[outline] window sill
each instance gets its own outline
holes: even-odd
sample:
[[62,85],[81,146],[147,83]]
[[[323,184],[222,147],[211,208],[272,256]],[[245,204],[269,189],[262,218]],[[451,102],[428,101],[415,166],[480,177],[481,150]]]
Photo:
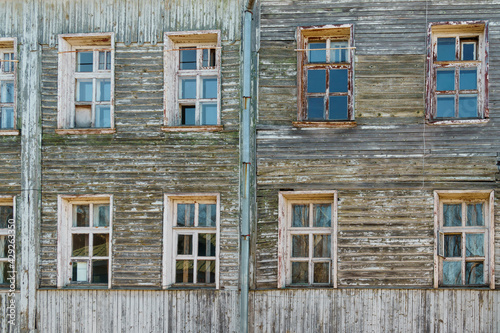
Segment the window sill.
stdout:
[[20,131],[15,129],[0,129],[0,136],[18,136],[20,133]]
[[164,132],[215,132],[222,131],[223,129],[223,125],[204,125],[200,126],[162,126],[161,129]]
[[61,135],[76,135],[95,134],[112,134],[116,133],[116,129],[114,128],[84,128],[80,129],[55,129],[55,133]]
[[438,120],[427,120],[426,122],[427,124],[432,126],[447,125],[468,125],[481,124],[485,124],[489,122],[489,118],[485,118],[483,119],[458,119]]
[[294,121],[292,123],[294,127],[305,128],[347,128],[356,127],[357,125],[356,121]]

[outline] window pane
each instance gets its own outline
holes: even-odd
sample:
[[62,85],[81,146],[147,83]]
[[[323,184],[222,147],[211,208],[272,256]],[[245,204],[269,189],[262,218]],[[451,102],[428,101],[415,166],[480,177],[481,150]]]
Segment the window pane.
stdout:
[[314,283],[329,283],[329,263],[314,263]]
[[193,263],[195,263],[191,260],[177,260],[176,263],[176,283],[193,283]]
[[437,70],[437,79],[436,90],[439,91],[444,91],[455,90],[455,71],[454,69],[450,70],[448,69],[444,69],[446,70]]
[[178,204],[177,207],[177,226],[194,226],[194,222],[195,204]]
[[444,256],[447,257],[461,257],[461,235],[444,235]]
[[202,107],[201,125],[217,125],[217,104],[212,104],[204,103],[203,102]]
[[109,226],[109,205],[96,205],[96,204],[92,207],[94,207],[94,226],[97,227],[105,227]]
[[206,233],[208,234],[199,234],[198,237],[198,256],[210,256],[215,257],[216,253],[216,234],[210,233]]
[[111,52],[109,51],[100,51],[99,54],[99,70],[110,70],[111,68]]
[[331,256],[331,235],[313,235],[314,243],[313,257],[318,258],[330,258]]
[[292,284],[307,284],[308,282],[308,262],[293,262],[291,263],[292,267]]
[[460,90],[476,90],[477,88],[477,69],[460,69],[460,75],[459,79],[460,83]]
[[476,43],[474,42],[463,42],[462,44],[461,42],[462,50],[462,58],[461,60],[467,61],[471,61],[476,60]]
[[103,79],[101,80],[97,80],[98,88],[97,102],[98,101],[110,101],[111,87],[111,81],[108,79]]
[[468,204],[467,207],[467,218],[466,225],[469,226],[484,226],[483,207],[483,203],[477,203],[475,204]]
[[477,107],[477,95],[460,95],[459,98],[459,117],[462,118],[473,118],[478,116]]
[[216,204],[199,204],[199,210],[198,225],[204,227],[206,226],[211,227],[215,227],[216,225]]
[[315,97],[308,97],[308,120],[324,120],[325,118],[324,113],[325,107],[324,102],[324,98],[320,97],[321,98]]
[[96,105],[95,123],[95,127],[100,128],[110,128],[111,126],[111,121],[110,106],[98,105],[97,107]]
[[341,41],[339,42],[331,42],[330,47],[332,49],[330,54],[330,58],[331,62],[336,63],[347,62],[348,60],[348,49],[345,49],[349,46],[347,41]]
[[13,207],[11,206],[0,206],[0,228],[8,228],[9,224],[8,221],[11,219],[13,219]]
[[92,263],[92,283],[108,283],[108,260],[93,260]]
[[215,261],[211,260],[207,261],[208,260],[198,260],[197,263],[197,282],[200,283],[215,283]]
[[191,255],[192,253],[192,246],[193,236],[191,235],[178,235],[177,250],[177,254],[180,255]]
[[469,257],[480,257],[484,256],[484,234],[466,234],[466,256]]
[[443,204],[443,225],[446,226],[461,226],[462,224],[462,213],[461,204]]
[[307,73],[307,92],[310,93],[325,93],[326,91],[326,70],[308,70]]
[[438,38],[437,41],[437,61],[453,61],[456,59],[455,54],[455,38]]
[[195,69],[197,68],[196,63],[196,50],[190,49],[184,49],[184,51],[181,47],[180,54],[180,69],[183,70]]
[[330,227],[331,225],[331,204],[314,204],[313,207],[314,211],[313,214],[313,227]]
[[183,99],[195,99],[196,97],[196,78],[186,78],[184,79],[180,79],[180,98]]
[[77,52],[77,72],[93,72],[93,54],[92,50],[87,52]]
[[462,283],[461,262],[459,261],[444,261],[443,264],[443,284],[446,285],[461,285]]
[[89,254],[89,235],[87,234],[73,234],[72,237],[72,255],[73,257],[82,256],[88,256]]
[[6,236],[0,236],[0,258],[8,258],[8,244],[9,246],[8,236],[4,235]]
[[1,93],[0,91],[1,100],[0,98],[1,103],[13,103],[14,101],[14,82],[12,81],[2,81],[1,84]]
[[348,92],[348,70],[346,69],[334,69],[330,70],[330,93]]
[[347,120],[349,119],[348,112],[348,96],[330,96],[329,99],[329,119],[332,120]]
[[93,100],[92,95],[93,84],[92,80],[77,80],[77,101],[82,102],[88,102]]
[[[7,62],[3,62],[3,70],[5,73],[12,72],[13,72],[15,67],[15,63],[13,62],[5,61]],[[4,60],[14,60],[14,53],[4,53]]]
[[[308,48],[310,49],[309,54],[309,63],[326,63],[326,43],[324,42],[313,42],[308,44]],[[323,50],[318,50],[314,51],[314,49],[321,49]]]
[[467,262],[466,265],[466,279],[465,283],[469,285],[470,284],[484,284],[484,266],[483,262]]
[[448,118],[455,117],[455,100],[454,96],[438,96],[437,99],[437,106],[436,117],[441,118]]
[[2,107],[1,109],[1,113],[0,128],[5,129],[14,128],[14,109],[11,107]]
[[92,255],[95,257],[104,257],[109,255],[109,234],[93,234],[93,251]]
[[202,52],[202,67],[215,67],[216,51],[215,49],[203,49]]
[[90,128],[92,124],[92,109],[91,105],[77,105],[79,106],[75,106],[75,127],[78,128]]
[[109,51],[107,52],[106,53],[106,69],[109,70],[111,69],[111,52]]
[[181,115],[181,124],[184,125],[195,125],[196,123],[196,110],[195,106],[182,106],[181,109],[182,114]]
[[292,205],[293,217],[292,223],[292,227],[308,227],[309,225],[309,205]]
[[73,223],[73,227],[88,227],[89,225],[89,205],[74,205],[73,208],[73,219],[74,217]]
[[9,263],[7,262],[0,262],[0,284],[10,284],[10,281],[8,280],[11,276],[11,273],[8,272],[13,270],[11,268],[10,270]]
[[307,235],[292,235],[292,257],[309,257],[309,249],[308,242],[309,236]]
[[202,85],[203,91],[202,98],[212,99],[217,98],[217,78],[206,78],[202,79]]
[[87,273],[88,267],[88,262],[86,261],[82,261],[78,262],[72,262],[72,281],[75,282],[88,282],[88,271]]

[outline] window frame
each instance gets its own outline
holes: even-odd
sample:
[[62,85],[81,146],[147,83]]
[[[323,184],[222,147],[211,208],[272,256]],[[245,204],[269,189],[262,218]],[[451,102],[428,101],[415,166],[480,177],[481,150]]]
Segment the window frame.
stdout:
[[[16,203],[15,196],[6,196],[0,195],[0,206],[11,206],[13,210],[13,214],[14,226],[16,225]],[[7,228],[0,228],[0,237],[6,237],[6,243],[10,237],[7,236],[12,235],[17,236],[16,230],[12,231],[8,226]],[[0,284],[0,293],[10,290],[10,283]],[[6,253],[6,257],[0,257],[0,263],[9,263],[8,253]],[[17,263],[17,258],[14,252],[14,257]],[[16,242],[16,248],[17,246],[17,240]],[[13,270],[16,271],[16,269]]]
[[[338,288],[338,255],[337,250],[338,246],[337,242],[338,224],[338,198],[337,191],[279,191],[278,240],[278,283],[277,288],[294,287],[294,288],[329,287]],[[327,233],[331,234],[330,281],[328,284],[314,283],[309,279],[313,273],[309,270],[308,284],[291,284],[291,234],[323,234]],[[322,228],[315,227],[301,228],[297,228],[293,231],[291,225],[291,205],[298,203],[308,204],[323,203],[329,203],[332,205],[331,212],[332,215],[331,226]],[[309,246],[309,256],[308,261],[310,267],[315,260],[311,258],[312,246]],[[325,259],[317,259],[322,263]],[[310,215],[314,215],[311,211]]]
[[[163,243],[163,270],[162,286],[164,289],[175,288],[192,289],[201,288],[213,288],[218,290],[220,286],[220,193],[188,193],[186,194],[164,194],[164,201]],[[177,255],[177,235],[182,234],[191,234],[191,235],[203,233],[205,230],[208,233],[214,233],[216,238],[215,261],[215,284],[195,283],[196,271],[196,263],[199,257],[195,252],[196,247],[195,240],[198,237],[193,237],[193,255]],[[179,227],[175,226],[176,220],[176,205],[180,203],[207,203],[210,202],[216,204],[216,227],[201,227],[197,226],[185,227]],[[193,283],[176,283],[176,258],[188,260],[193,260]],[[197,215],[194,219],[197,220]]]
[[[0,71],[0,83],[3,81],[13,81],[13,88],[14,92],[13,99],[13,103],[0,103],[0,108],[12,106],[13,110],[13,128],[2,128],[0,123],[0,136],[15,135],[19,135],[20,132],[18,128],[17,121],[17,77],[18,67],[17,38],[1,37],[0,40],[0,62],[1,66]],[[4,72],[4,67],[6,62],[3,58],[4,53],[13,53],[14,59],[9,61],[14,67],[13,71],[9,72]],[[0,120],[1,122],[1,109],[0,111]]]
[[[114,33],[94,33],[62,34],[58,36],[59,45],[58,52],[58,112],[56,134],[112,134],[116,132],[114,114],[115,96],[115,46]],[[93,83],[92,101],[84,103],[76,101],[77,91],[77,79],[92,79],[94,83],[98,80],[103,79],[110,79],[110,101],[103,104],[110,106],[110,127],[95,127],[95,106],[100,103],[97,99],[97,85]],[[81,128],[75,127],[76,107],[79,104],[91,105],[91,127],[85,128]],[[91,72],[76,72],[77,60],[77,53],[82,51],[93,51],[93,64],[98,67]],[[108,70],[100,70],[98,66],[99,63],[98,55],[99,51],[109,51],[111,54],[111,68]]]
[[[426,110],[426,123],[435,125],[448,124],[481,123],[487,122],[489,118],[488,80],[489,64],[488,21],[458,21],[454,22],[431,22],[428,27],[427,46],[427,87]],[[448,61],[437,61],[437,38],[455,38],[456,42],[455,53],[458,60]],[[467,118],[462,118],[458,117],[459,107],[459,96],[462,91],[462,95],[473,94],[477,94],[477,117]],[[455,117],[447,118],[437,118],[437,95],[445,95],[454,96]],[[473,91],[466,90],[460,90],[459,81],[459,73],[461,68],[477,68],[477,88]],[[437,69],[455,69],[454,76],[454,81],[455,89],[451,91],[437,91]],[[460,60],[463,53],[461,38],[478,38],[475,50],[476,54],[476,60]]]
[[[495,234],[494,227],[495,222],[494,215],[494,190],[479,190],[475,191],[471,190],[464,191],[450,190],[434,190],[434,197],[434,288],[475,288],[479,285],[468,285],[464,283],[460,285],[444,285],[443,282],[444,240],[444,234],[461,234],[461,254],[460,259],[454,259],[450,261],[460,261],[462,269],[462,281],[465,281],[464,268],[468,257],[464,254],[465,248],[464,234],[471,234],[484,233],[484,283],[480,286],[487,286],[491,289],[495,289],[495,279],[494,268],[495,264],[494,253],[495,249],[494,234]],[[484,203],[484,226],[467,226],[463,224],[466,217],[463,216],[464,206],[468,203],[480,203]],[[460,203],[462,204],[462,226],[443,226],[443,203]],[[479,259],[471,261],[482,260],[478,257]],[[449,257],[452,258],[460,258],[458,257]]]
[[[96,288],[105,287],[109,289],[112,287],[112,250],[114,210],[113,201],[113,195],[104,194],[100,195],[58,195],[58,240],[57,244],[58,258],[57,283],[57,288],[77,288],[81,287],[88,288]],[[96,260],[108,260],[108,283],[76,282],[71,281],[72,273],[72,268],[71,264],[74,260],[71,254],[72,248],[71,243],[73,234],[89,234],[89,251],[92,243],[91,236],[95,233],[109,235],[108,257],[99,256]],[[87,227],[72,227],[73,217],[73,207],[76,205],[93,205],[96,204],[109,204],[109,227],[97,227],[90,225]],[[82,259],[88,259],[89,261],[95,258],[89,254],[87,257],[82,257]],[[91,274],[90,268],[86,274]],[[72,230],[78,228],[77,232]]]
[[[202,30],[197,31],[165,32],[164,37],[164,123],[161,129],[166,132],[205,131],[219,131],[224,130],[221,121],[221,92],[222,88],[221,79],[221,34],[219,30]],[[188,106],[195,105],[195,112],[198,122],[201,117],[201,109],[200,104],[204,99],[200,97],[201,91],[201,84],[200,82],[203,77],[217,77],[217,100],[212,99],[211,101],[217,103],[217,124],[211,125],[181,125],[181,105]],[[196,77],[197,95],[195,99],[183,99],[179,98],[179,77]],[[193,48],[197,50],[197,69],[193,70],[182,70],[179,68],[180,48]],[[210,67],[206,68],[202,67],[202,49],[206,48],[215,49],[215,68]]]

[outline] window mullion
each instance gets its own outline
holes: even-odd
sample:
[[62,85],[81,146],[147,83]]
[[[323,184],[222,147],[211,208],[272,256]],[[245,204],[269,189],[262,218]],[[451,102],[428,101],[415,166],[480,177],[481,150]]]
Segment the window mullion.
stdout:
[[197,282],[197,259],[198,249],[198,239],[199,235],[198,231],[195,231],[193,234],[193,283],[196,284]]
[[313,240],[313,236],[312,232],[308,234],[309,248],[309,258],[308,262],[309,270],[309,284],[313,284],[314,282],[314,276],[313,271],[314,267],[313,260],[313,244],[314,246]]

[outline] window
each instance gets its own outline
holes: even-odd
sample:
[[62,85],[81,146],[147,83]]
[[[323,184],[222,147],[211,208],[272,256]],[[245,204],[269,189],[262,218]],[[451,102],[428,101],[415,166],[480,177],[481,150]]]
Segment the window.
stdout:
[[336,275],[337,267],[336,239],[337,227],[337,192],[325,191],[301,192],[287,192],[279,193],[279,206],[280,210],[279,219],[278,280],[278,289],[287,286],[332,286],[337,287]]
[[16,52],[17,47],[16,40],[12,38],[0,38],[0,135],[16,135],[20,133],[16,128],[16,69],[17,67]]
[[112,197],[105,195],[95,195],[91,196],[59,196],[59,220],[58,231],[59,235],[58,248],[59,256],[58,287],[84,285],[100,285],[111,287],[111,250],[110,246],[112,235]]
[[216,31],[202,31],[198,32],[165,32],[165,125],[161,128],[166,131],[215,131],[222,130],[220,119],[220,94],[220,33]]
[[299,49],[297,50],[298,58],[298,121],[296,125],[302,125],[313,122],[320,126],[337,125],[342,122],[354,120],[353,102],[353,64],[354,54],[352,25],[331,25],[311,28],[299,27],[297,31],[297,37]]
[[435,287],[442,286],[482,286],[489,285],[494,288],[494,254],[493,208],[494,198],[493,191],[435,191],[435,233],[436,237],[435,276]]
[[164,276],[163,283],[164,287],[178,286],[182,287],[203,286],[219,288],[218,268],[219,264],[219,227],[220,223],[219,200],[219,194],[202,194],[198,195],[165,195],[166,204],[164,230]]
[[488,118],[487,77],[488,62],[486,46],[487,42],[487,24],[483,22],[453,22],[451,23],[431,23],[429,31],[430,35],[429,82],[427,119],[433,122],[441,122],[461,120],[474,120]]
[[58,112],[58,134],[105,134],[114,133],[114,35],[110,33],[96,34],[59,35]]
[[9,249],[12,255],[12,241],[16,239],[8,236],[11,235],[15,235],[14,211],[15,213],[14,205],[14,201],[12,197],[2,197],[0,199],[0,288],[9,286],[11,281],[7,280],[12,276],[11,272],[15,271],[13,256],[9,257]]

